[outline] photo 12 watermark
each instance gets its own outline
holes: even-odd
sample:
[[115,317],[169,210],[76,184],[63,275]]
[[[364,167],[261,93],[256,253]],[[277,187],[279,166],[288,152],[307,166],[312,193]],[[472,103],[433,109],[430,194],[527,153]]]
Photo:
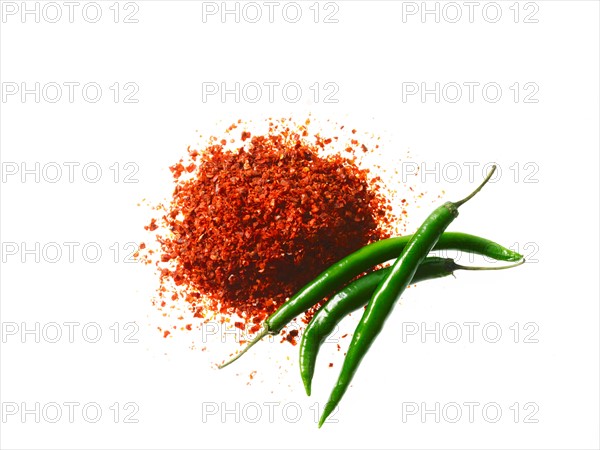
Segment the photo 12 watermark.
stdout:
[[539,343],[538,333],[541,327],[535,322],[522,323],[516,322],[509,324],[493,322],[464,321],[466,322],[436,322],[432,323],[424,322],[401,322],[401,336],[402,343],[418,343],[425,344],[432,343],[467,344],[482,343],[495,344],[501,342],[509,342],[517,344],[535,344]]
[[76,104],[85,103],[89,104],[104,103],[127,104],[136,104],[140,102],[138,96],[140,89],[137,83],[130,81],[103,82],[89,81],[82,82],[78,81],[55,81],[43,82],[35,81],[25,82],[7,81],[1,83],[1,100],[3,104],[20,103]]
[[398,170],[403,184],[416,178],[422,183],[441,182],[454,183],[465,181],[473,183],[488,173],[491,167],[495,165],[496,169],[489,182],[496,183],[503,179],[517,183],[535,184],[540,182],[539,176],[540,166],[538,162],[532,161],[514,161],[504,165],[496,162],[466,161],[456,161],[440,162],[424,161],[420,162],[412,161],[401,161]]
[[402,23],[448,23],[452,24],[461,23],[481,23],[496,24],[501,22],[520,24],[538,24],[540,7],[537,2],[513,1],[488,2],[470,1],[459,2],[451,1],[446,2],[432,1],[423,1],[419,2],[409,1],[403,1],[401,9]]
[[95,424],[99,423],[130,424],[136,424],[140,422],[138,415],[140,408],[136,402],[115,402],[111,404],[93,401],[83,402],[79,401],[27,402],[4,401],[1,406],[2,423],[7,424],[13,423],[46,424],[69,424],[80,423]]
[[25,322],[3,321],[1,325],[1,343],[6,344],[38,344],[43,343],[56,344],[60,343],[65,344],[85,343],[92,344],[103,342],[109,342],[117,344],[136,344],[140,342],[137,336],[140,326],[134,321],[122,323],[117,322],[106,324],[95,322],[64,321],[60,322]]
[[[297,423],[304,419],[318,423],[323,410],[323,406],[316,402],[308,406],[295,402],[226,402],[206,401],[201,404],[201,411],[202,423],[248,423],[252,424],[259,423]],[[324,423],[333,424],[339,423],[339,419],[335,418],[339,410],[337,406]]]
[[91,241],[64,241],[60,242],[2,241],[1,246],[1,260],[3,264],[15,263],[20,264],[46,264],[67,263],[71,264],[84,263],[95,264],[103,261],[118,264],[124,263],[128,264],[141,263],[139,258],[140,244],[135,242],[129,242],[123,243],[115,242],[108,244]]
[[530,81],[499,82],[495,81],[451,81],[447,82],[431,81],[406,81],[401,83],[401,103],[434,103],[465,104],[482,103],[493,104],[498,103],[535,104],[539,103],[540,86],[536,82]]
[[140,166],[136,161],[104,163],[92,161],[79,162],[75,161],[34,161],[30,162],[20,161],[5,161],[0,164],[1,183],[47,183],[51,184],[62,183],[86,183],[95,184],[100,182],[132,184],[139,183],[139,176]]
[[538,415],[540,408],[536,402],[515,402],[511,404],[492,401],[486,402],[464,401],[462,402],[401,402],[400,407],[402,423],[419,423],[454,424],[459,423],[466,424],[481,423],[494,424],[498,423],[533,424],[539,423]]
[[4,1],[0,3],[1,23],[19,23],[23,24],[42,23],[58,24],[65,23],[83,23],[94,24],[106,22],[112,23],[133,24],[139,23],[140,3],[128,1],[115,1],[85,2],[73,1],[59,2],[51,1],[47,2],[31,1]]
[[219,2],[206,1],[202,3],[202,23],[228,23],[265,24],[282,23],[292,24],[303,23],[335,24],[339,23],[340,3],[331,1],[314,1],[288,2],[268,1],[264,2],[246,1],[242,2],[236,1],[223,1]]
[[332,81],[303,83],[294,81],[282,82],[277,81],[223,82],[208,81],[202,83],[202,103],[277,103],[297,103],[301,101],[309,101],[315,103],[339,103],[339,96],[340,88],[338,84]]

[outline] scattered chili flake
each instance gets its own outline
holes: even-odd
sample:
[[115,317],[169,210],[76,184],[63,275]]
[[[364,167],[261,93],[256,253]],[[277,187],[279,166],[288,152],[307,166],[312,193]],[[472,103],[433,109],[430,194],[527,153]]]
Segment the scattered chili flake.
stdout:
[[150,223],[150,224],[144,227],[146,230],[151,231],[155,231],[158,227],[157,223],[155,218],[153,218]]
[[329,368],[332,368],[333,367],[333,363],[330,362],[329,364]]
[[251,382],[254,378],[257,372],[255,369],[254,371],[252,371],[249,375],[249,381],[245,384],[250,385],[251,383]]
[[297,339],[296,339],[299,333],[299,330],[295,329],[291,330],[285,337],[285,339],[293,345],[296,345],[297,343]]
[[171,334],[170,331],[166,330],[165,330],[163,334],[163,337],[166,338]]

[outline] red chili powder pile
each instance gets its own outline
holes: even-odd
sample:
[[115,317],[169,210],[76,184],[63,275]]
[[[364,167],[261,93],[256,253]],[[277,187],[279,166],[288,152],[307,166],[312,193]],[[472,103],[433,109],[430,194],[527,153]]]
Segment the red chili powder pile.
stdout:
[[[359,166],[359,155],[370,150],[355,139],[343,144],[337,137],[309,135],[308,122],[300,125],[281,120],[270,121],[267,134],[254,136],[250,131],[239,131],[240,121],[227,129],[224,137],[212,137],[201,151],[188,148],[188,156],[171,167],[175,187],[170,202],[159,209],[161,216],[153,219],[145,229],[158,232],[156,237],[160,248],[159,253],[146,252],[142,257],[148,263],[155,262],[160,274],[159,303],[184,301],[195,317],[203,320],[236,316],[235,326],[256,333],[264,319],[300,288],[333,263],[369,243],[389,236],[393,225],[398,219],[392,216],[390,203],[383,191],[380,178]],[[238,146],[231,148],[234,141]]]

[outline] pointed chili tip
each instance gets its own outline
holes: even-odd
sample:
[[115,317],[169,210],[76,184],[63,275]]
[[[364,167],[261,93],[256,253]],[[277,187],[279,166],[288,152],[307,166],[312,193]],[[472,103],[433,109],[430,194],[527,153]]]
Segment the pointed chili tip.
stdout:
[[300,371],[301,377],[307,396],[311,396],[311,384],[312,378],[308,373],[308,372],[302,364],[300,366]]
[[514,256],[508,261],[518,261],[525,258],[524,257],[524,256],[519,253],[515,252],[514,251]]
[[518,262],[513,264],[496,267],[488,266],[490,267],[480,266],[468,266],[456,265],[458,270],[477,271],[501,270],[509,269],[520,266],[526,262],[525,258]]
[[320,429],[324,423],[326,419],[326,418],[323,414],[320,419],[318,424],[318,428]]
[[335,407],[332,408],[329,401],[325,406],[324,410],[321,416],[318,424],[318,428],[321,428],[323,424],[324,424],[331,413]]
[[305,380],[304,385],[306,394],[310,397],[311,395],[311,386],[310,382],[306,382]]

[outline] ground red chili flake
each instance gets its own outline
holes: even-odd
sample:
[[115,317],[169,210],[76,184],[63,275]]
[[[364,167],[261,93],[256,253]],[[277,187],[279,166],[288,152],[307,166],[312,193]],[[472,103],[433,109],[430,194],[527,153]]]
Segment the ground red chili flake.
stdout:
[[250,382],[255,378],[257,371],[255,370],[251,372],[250,372],[249,376],[247,377],[249,377],[249,381],[247,382],[247,386],[248,385],[252,384]]
[[[389,236],[399,220],[391,214],[390,200],[383,193],[381,178],[361,167],[356,155],[371,151],[354,137],[338,144],[338,136],[311,135],[308,130],[309,119],[301,126],[285,120],[270,120],[268,132],[260,134],[237,130],[241,123],[231,125],[225,132],[236,136],[237,147],[223,137],[211,137],[202,150],[188,148],[188,155],[170,168],[175,186],[170,202],[155,209],[162,215],[152,219],[145,229],[155,232],[160,249],[155,258],[145,244],[139,246],[144,260],[157,266],[160,278],[159,303],[164,308],[166,299],[176,302],[184,301],[195,317],[204,320],[235,316],[234,327],[256,333],[264,319],[300,288],[334,262],[369,243]],[[291,330],[283,340],[296,345],[299,330]]]
[[[153,218],[150,223],[149,225],[144,227],[145,229],[151,231],[155,231],[158,227],[158,225],[156,223],[156,219]],[[141,244],[140,247],[141,249]]]
[[299,330],[295,329],[292,330],[287,333],[287,334],[284,339],[291,343],[293,345],[297,345],[297,338],[299,334]]

